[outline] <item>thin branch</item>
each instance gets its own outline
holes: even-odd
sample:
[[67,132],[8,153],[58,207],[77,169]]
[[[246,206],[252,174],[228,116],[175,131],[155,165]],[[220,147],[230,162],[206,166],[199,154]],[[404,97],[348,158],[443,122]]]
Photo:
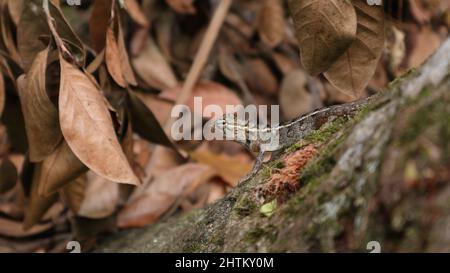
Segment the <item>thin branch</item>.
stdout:
[[[200,76],[209,57],[211,51],[230,8],[233,0],[221,0],[216,10],[209,26],[203,39],[199,49],[196,55],[181,91],[176,100],[175,105],[182,104],[186,102],[192,94],[192,90],[197,82]],[[169,117],[165,127],[166,132],[169,132],[173,122],[173,118]]]

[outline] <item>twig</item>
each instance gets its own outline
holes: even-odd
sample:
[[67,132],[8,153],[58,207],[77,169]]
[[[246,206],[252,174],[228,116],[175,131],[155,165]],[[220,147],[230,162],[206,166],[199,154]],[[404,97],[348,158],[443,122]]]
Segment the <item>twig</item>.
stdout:
[[55,29],[54,19],[51,15],[49,7],[49,0],[44,0],[43,3],[43,9],[47,20],[48,26],[55,41],[58,48],[61,52],[64,56],[64,53],[67,57],[71,58],[71,61],[75,60],[71,53],[67,48],[57,32],[56,27]]
[[[176,100],[175,105],[185,103],[192,93],[193,88],[197,82],[200,75],[207,61],[211,51],[230,8],[233,0],[221,0],[215,12],[206,32],[184,84],[181,91]],[[148,163],[144,170],[148,174],[158,158],[156,156],[163,147],[156,146]],[[173,124],[174,120],[169,114],[164,129],[169,136],[172,124]],[[149,183],[150,179],[148,179],[144,182],[143,189]]]
[[[226,16],[231,6],[233,0],[221,0],[216,10],[198,51],[196,55],[193,63],[188,74],[185,82],[180,93],[175,101],[175,105],[181,104],[185,103],[192,93],[193,88],[197,82],[200,75],[205,65],[222,26]],[[173,121],[172,117],[169,117],[165,127],[166,132],[170,132]]]

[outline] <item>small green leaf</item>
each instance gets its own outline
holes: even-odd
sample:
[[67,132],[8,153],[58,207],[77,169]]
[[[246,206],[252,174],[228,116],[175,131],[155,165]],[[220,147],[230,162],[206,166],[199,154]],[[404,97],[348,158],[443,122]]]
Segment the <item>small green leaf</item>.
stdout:
[[265,204],[260,208],[260,212],[267,217],[269,217],[273,214],[275,209],[277,208],[277,205],[276,200],[274,200],[270,202]]

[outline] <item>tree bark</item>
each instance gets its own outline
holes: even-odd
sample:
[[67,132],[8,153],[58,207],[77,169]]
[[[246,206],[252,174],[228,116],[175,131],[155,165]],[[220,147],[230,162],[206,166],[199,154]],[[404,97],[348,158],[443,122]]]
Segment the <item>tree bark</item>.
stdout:
[[[279,168],[280,159],[274,159],[247,182],[242,183],[223,199],[209,207],[184,214],[141,229],[125,231],[106,239],[96,251],[103,252],[354,252],[367,252],[368,241],[380,242],[382,252],[450,251],[450,39],[419,69],[392,83],[388,89],[370,100],[355,118],[345,121],[335,121],[323,127],[312,137],[307,138],[283,152],[281,156],[311,144],[318,148],[318,154],[298,173],[299,189],[280,200],[277,196],[265,196],[261,191],[267,184],[271,174]],[[278,204],[269,215],[261,212],[261,207],[277,198]]]

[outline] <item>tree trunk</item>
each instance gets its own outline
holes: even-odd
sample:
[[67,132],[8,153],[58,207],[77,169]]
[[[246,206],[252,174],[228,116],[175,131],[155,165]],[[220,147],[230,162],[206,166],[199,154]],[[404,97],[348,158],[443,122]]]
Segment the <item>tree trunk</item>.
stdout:
[[[330,252],[367,251],[368,241],[380,242],[382,252],[427,251],[450,251],[450,65],[450,41],[446,41],[441,48],[420,70],[412,72],[391,84],[387,91],[377,95],[355,118],[345,121],[334,121],[282,153],[281,157],[312,143],[319,151],[298,174],[300,185],[296,191],[282,198],[275,193],[270,196],[262,194],[262,189],[267,186],[270,176],[280,168],[280,159],[271,160],[249,181],[242,183],[223,199],[207,208],[171,218],[145,228],[122,232],[105,240],[96,251],[103,252]],[[277,198],[278,204],[275,208],[270,205],[262,206]],[[270,211],[262,214],[261,207]]]

